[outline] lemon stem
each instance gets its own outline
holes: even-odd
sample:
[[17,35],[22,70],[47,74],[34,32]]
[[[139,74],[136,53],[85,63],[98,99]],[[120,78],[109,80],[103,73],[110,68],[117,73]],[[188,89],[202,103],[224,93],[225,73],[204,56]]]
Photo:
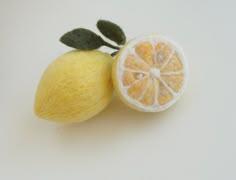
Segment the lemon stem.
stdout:
[[118,52],[119,51],[117,51],[114,52],[110,54],[113,58]]
[[120,48],[109,43],[105,41],[104,40],[104,45],[111,48],[115,49],[120,50]]

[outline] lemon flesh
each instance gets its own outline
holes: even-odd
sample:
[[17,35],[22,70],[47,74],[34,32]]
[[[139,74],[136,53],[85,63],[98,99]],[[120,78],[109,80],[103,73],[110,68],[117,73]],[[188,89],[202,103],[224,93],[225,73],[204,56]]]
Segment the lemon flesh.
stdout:
[[138,37],[128,42],[119,52],[116,56],[112,68],[112,76],[115,90],[118,95],[125,104],[136,110],[144,112],[159,112],[167,109],[176,103],[177,101],[182,95],[186,87],[188,79],[188,67],[186,57],[185,57],[181,47],[176,43],[166,37],[158,35],[147,35]]
[[112,58],[109,54],[101,52],[97,50],[89,51],[84,51],[74,50],[59,57],[52,63],[48,67],[43,74],[36,92],[34,108],[36,115],[41,118],[58,122],[70,123],[71,122],[80,122],[89,119],[103,110],[110,102],[113,94],[113,90],[111,76],[111,70]]

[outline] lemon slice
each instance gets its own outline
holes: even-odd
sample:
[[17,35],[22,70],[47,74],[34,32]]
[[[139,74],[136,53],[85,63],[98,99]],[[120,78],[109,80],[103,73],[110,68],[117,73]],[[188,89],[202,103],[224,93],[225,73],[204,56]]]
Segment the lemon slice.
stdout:
[[188,74],[187,71],[187,61],[179,45],[163,36],[151,35],[136,38],[125,45],[116,56],[112,69],[114,86],[117,93],[124,102],[124,103],[137,110],[147,112],[157,112],[165,110],[174,104],[180,97],[186,87]]

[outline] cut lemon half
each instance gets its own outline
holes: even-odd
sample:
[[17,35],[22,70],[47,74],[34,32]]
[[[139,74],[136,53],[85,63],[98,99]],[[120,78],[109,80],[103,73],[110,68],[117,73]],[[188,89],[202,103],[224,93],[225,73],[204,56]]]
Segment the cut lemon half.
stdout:
[[174,104],[179,98],[185,89],[187,81],[187,61],[179,45],[163,36],[151,35],[139,37],[127,43],[120,51],[115,58],[112,69],[114,86],[118,95],[124,102],[124,103],[137,110],[147,112],[157,112],[165,110]]

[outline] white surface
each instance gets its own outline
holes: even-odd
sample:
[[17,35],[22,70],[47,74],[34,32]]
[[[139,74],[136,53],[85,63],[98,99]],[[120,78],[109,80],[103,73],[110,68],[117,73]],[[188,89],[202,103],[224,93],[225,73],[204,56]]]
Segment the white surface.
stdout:
[[[235,79],[236,75],[235,42],[236,22],[235,1],[224,0],[188,1],[162,1],[150,0],[129,2],[125,1],[84,1],[78,0],[66,1],[0,0],[0,80],[1,84],[0,95],[0,178],[5,180],[12,179],[44,179],[119,180],[207,180],[236,179],[236,147],[235,143],[236,131],[236,116],[235,112],[236,92]],[[38,82],[43,71],[52,60],[69,49],[58,41],[59,37],[67,31],[77,27],[86,27],[95,30],[95,24],[98,18],[110,19],[122,26],[129,38],[148,33],[162,33],[181,44],[188,58],[190,67],[190,80],[187,90],[178,103],[167,111],[155,114],[147,114],[134,111],[123,105],[119,100],[115,99],[104,112],[83,124],[63,126],[41,120],[35,117],[32,111],[34,95]]]

